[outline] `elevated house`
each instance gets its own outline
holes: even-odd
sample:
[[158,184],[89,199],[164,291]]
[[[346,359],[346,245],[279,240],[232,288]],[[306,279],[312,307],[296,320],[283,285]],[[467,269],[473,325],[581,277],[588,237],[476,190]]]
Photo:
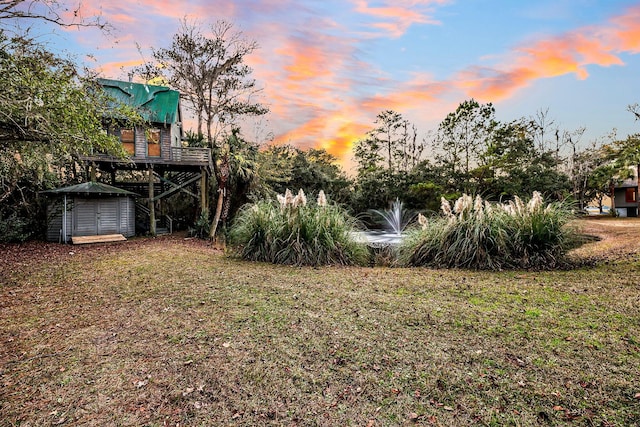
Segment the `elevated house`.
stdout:
[[[99,83],[108,95],[116,101],[134,108],[138,111],[144,120],[144,124],[134,126],[126,122],[104,122],[105,131],[118,137],[130,157],[125,159],[97,153],[80,158],[89,168],[93,181],[98,176],[114,187],[129,191],[138,195],[137,212],[148,218],[148,229],[153,236],[161,230],[171,231],[171,217],[164,215],[163,200],[181,191],[197,199],[203,211],[207,205],[206,194],[207,182],[212,172],[211,154],[208,148],[190,147],[183,145],[183,132],[179,93],[167,87],[107,79],[99,79]],[[135,172],[125,174],[120,171]]]
[[614,188],[611,196],[612,202],[612,208],[615,208],[618,215],[622,217],[637,217],[639,205],[638,196],[638,181],[636,176],[625,180]]

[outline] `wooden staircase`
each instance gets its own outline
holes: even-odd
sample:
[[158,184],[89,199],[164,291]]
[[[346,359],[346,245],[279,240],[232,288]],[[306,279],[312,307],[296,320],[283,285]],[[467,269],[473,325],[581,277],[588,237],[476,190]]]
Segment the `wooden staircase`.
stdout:
[[[162,215],[156,219],[156,236],[161,235],[172,234],[173,230],[173,219],[168,215]],[[148,220],[150,213],[150,209],[146,206],[144,201],[136,201],[135,207],[136,211],[136,218],[139,212],[143,214]]]
[[[202,173],[186,172],[172,172],[169,176],[163,177],[157,174],[154,174],[157,180],[154,184],[154,200],[158,200],[164,198],[169,197],[179,192],[183,192],[196,198],[200,197],[188,189],[189,186],[201,179]],[[113,185],[135,193],[143,197],[148,198],[149,190],[149,186],[148,182],[139,181],[141,182],[120,182]]]

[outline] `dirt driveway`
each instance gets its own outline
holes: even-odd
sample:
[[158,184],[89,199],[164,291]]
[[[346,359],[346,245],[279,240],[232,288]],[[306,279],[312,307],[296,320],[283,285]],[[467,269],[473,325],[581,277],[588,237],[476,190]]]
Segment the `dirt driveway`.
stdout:
[[575,221],[575,226],[585,235],[596,237],[598,240],[583,245],[571,251],[570,254],[573,257],[591,259],[598,261],[612,261],[630,259],[637,259],[640,255],[640,218],[585,217]]

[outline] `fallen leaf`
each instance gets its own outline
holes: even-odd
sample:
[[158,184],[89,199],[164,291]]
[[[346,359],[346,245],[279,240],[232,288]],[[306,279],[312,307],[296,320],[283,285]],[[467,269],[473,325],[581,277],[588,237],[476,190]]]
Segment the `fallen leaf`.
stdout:
[[640,399],[640,392],[639,392],[635,394],[634,397],[636,399]]
[[418,415],[418,414],[413,412],[409,414],[409,420],[413,421],[413,422],[417,421],[419,416]]
[[448,411],[453,411],[454,409],[452,407],[448,406],[445,406],[442,408]]
[[565,409],[561,406],[557,405],[553,407],[553,410],[558,411],[562,411]]
[[221,345],[225,348],[229,348],[231,344],[228,342],[226,342]]

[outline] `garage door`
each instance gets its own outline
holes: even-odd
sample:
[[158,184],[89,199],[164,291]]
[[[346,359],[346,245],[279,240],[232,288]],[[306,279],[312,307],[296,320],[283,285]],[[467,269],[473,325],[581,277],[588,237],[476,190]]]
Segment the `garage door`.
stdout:
[[79,236],[106,234],[113,234],[118,232],[118,198],[104,199],[78,199],[75,200],[75,208],[74,235]]

